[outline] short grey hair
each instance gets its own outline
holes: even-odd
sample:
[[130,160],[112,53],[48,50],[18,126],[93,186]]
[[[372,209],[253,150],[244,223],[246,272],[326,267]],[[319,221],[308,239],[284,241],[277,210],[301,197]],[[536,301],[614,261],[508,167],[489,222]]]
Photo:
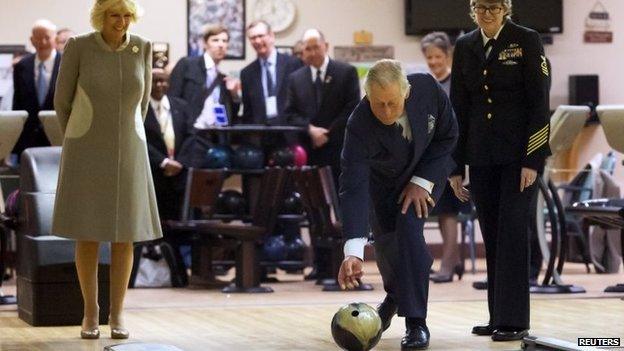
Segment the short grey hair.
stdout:
[[452,45],[449,36],[444,32],[433,32],[426,35],[421,41],[421,49],[424,54],[426,49],[431,46],[437,47],[441,50],[448,56],[450,56],[452,49]]
[[302,41],[306,41],[309,39],[313,38],[317,38],[319,39],[323,42],[325,42],[325,37],[323,33],[319,30],[315,28],[311,28],[306,30],[305,30],[302,36]]
[[90,21],[93,28],[98,31],[102,31],[106,11],[120,9],[128,10],[132,15],[132,22],[136,23],[143,14],[143,10],[141,6],[137,4],[134,0],[96,0],[90,12]]
[[364,90],[368,96],[370,93],[370,86],[374,83],[382,87],[385,87],[394,83],[399,83],[401,94],[403,95],[407,94],[409,87],[409,83],[400,62],[392,59],[383,59],[378,61],[371,67],[366,76],[366,79],[364,85]]
[[[497,3],[502,5],[506,10],[507,14],[505,15],[505,19],[510,19],[513,13],[513,9],[512,0],[484,0],[485,2],[490,3]],[[474,11],[471,9],[476,5],[477,1],[478,0],[470,0],[470,15],[473,20],[476,24],[476,19]]]
[[57,30],[57,26],[49,20],[45,19],[37,19],[39,20],[35,21],[32,27],[32,30],[39,29],[37,28],[42,28],[46,30],[55,32],[55,35]]

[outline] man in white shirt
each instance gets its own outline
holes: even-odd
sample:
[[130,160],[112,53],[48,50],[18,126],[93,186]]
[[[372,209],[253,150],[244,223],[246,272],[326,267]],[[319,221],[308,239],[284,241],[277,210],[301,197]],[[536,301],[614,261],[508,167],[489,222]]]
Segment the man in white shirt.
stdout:
[[447,95],[430,74],[416,74],[406,77],[398,60],[380,60],[369,70],[365,86],[366,96],[353,111],[347,123],[341,163],[340,194],[344,237],[348,239],[345,243],[345,258],[340,268],[338,281],[343,289],[357,287],[362,276],[363,251],[371,227],[375,240],[375,255],[387,295],[384,301],[378,308],[384,330],[388,328],[394,313],[406,318],[406,334],[401,343],[402,350],[414,350],[429,347],[429,332],[426,322],[429,276],[432,259],[423,236],[424,220],[442,193],[448,176],[455,166],[451,157],[458,135],[457,124]]

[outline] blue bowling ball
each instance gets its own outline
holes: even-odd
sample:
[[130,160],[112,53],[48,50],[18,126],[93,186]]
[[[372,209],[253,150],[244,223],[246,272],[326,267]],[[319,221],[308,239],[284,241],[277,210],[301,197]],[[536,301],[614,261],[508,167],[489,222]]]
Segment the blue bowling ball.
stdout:
[[287,255],[287,250],[285,241],[283,235],[274,235],[269,237],[264,241],[263,248],[262,252],[263,260],[275,262],[285,260]]
[[224,168],[230,168],[232,165],[232,154],[233,152],[231,147],[224,145],[219,145],[211,147],[207,150],[202,167],[203,168],[215,169]]

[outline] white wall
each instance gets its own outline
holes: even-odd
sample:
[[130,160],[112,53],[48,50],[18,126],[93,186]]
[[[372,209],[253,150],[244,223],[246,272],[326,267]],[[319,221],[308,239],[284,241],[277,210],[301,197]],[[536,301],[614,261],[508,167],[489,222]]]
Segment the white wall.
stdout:
[[[595,2],[588,0],[564,0],[564,34],[554,36],[554,44],[545,48],[552,62],[553,68],[552,106],[567,103],[568,87],[568,74],[600,74],[601,102],[609,104],[624,103],[624,70],[620,68],[624,58],[624,0],[601,0],[610,12],[614,40],[613,44],[583,44],[584,20]],[[389,44],[395,46],[396,58],[408,62],[422,61],[418,38],[404,35],[403,0],[293,0],[296,4],[298,12],[295,24],[285,32],[278,34],[277,45],[292,45],[306,27],[315,26],[323,30],[332,45],[352,45],[352,32],[364,29],[374,33],[374,44]],[[91,30],[88,23],[88,12],[92,2],[87,0],[0,0],[0,44],[27,44],[31,24],[39,17],[49,18],[60,26],[68,26],[80,32]],[[155,41],[164,41],[171,43],[171,54],[174,61],[186,53],[186,0],[140,0],[147,14],[133,30]],[[247,59],[224,62],[223,67],[226,71],[238,70],[253,59],[253,50],[247,44]],[[248,22],[256,0],[246,0]]]

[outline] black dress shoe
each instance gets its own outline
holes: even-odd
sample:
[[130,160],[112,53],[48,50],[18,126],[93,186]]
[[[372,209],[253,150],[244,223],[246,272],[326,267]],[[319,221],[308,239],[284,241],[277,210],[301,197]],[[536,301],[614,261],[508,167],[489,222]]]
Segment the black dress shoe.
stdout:
[[392,318],[397,312],[397,306],[393,299],[388,296],[387,295],[383,302],[377,306],[377,311],[380,317],[382,324],[383,331],[385,331],[390,327]]
[[486,325],[474,326],[472,329],[472,334],[475,334],[481,336],[486,336],[493,335],[494,333],[494,329],[490,324]]
[[521,340],[525,337],[529,335],[528,330],[524,329],[525,330],[497,330],[493,332],[492,339],[494,341],[514,341]]
[[429,345],[430,333],[427,327],[423,325],[410,325],[408,319],[406,319],[406,326],[407,328],[405,336],[401,340],[401,351],[414,350],[422,350],[428,348]]

